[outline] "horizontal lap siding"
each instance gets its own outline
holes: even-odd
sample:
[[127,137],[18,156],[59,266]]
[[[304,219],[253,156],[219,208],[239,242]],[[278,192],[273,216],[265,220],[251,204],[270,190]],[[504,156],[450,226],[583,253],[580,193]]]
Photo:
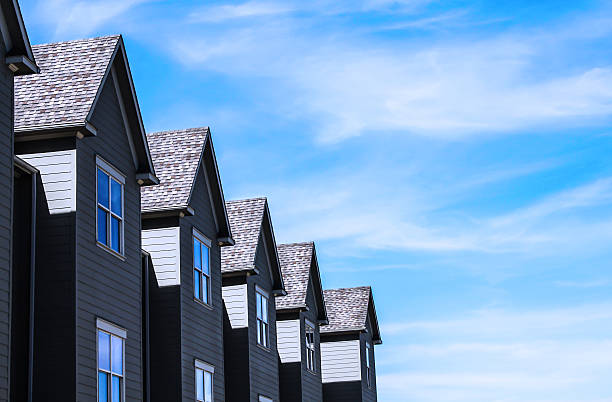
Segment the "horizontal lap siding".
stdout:
[[180,284],[180,227],[169,227],[167,228],[151,229],[142,231],[142,248],[151,254],[155,273],[155,278],[159,286],[167,286]]
[[301,339],[301,328],[300,319],[292,320],[277,321],[277,345],[279,356],[281,363],[301,362],[301,349],[300,345]]
[[323,402],[362,402],[362,390],[361,381],[349,381],[347,382],[336,382],[323,384]]
[[360,342],[357,338],[356,340],[328,342],[321,342],[322,378],[323,383],[343,381],[357,381],[361,380],[361,360],[360,355],[361,351]]
[[[250,362],[249,369],[250,369],[251,401],[257,401],[260,394],[270,398],[275,401],[279,401],[279,363],[277,349],[275,302],[271,293],[272,287],[272,280],[270,277],[270,270],[264,248],[264,243],[261,236],[260,238],[256,254],[256,265],[259,270],[260,274],[248,277],[249,333]],[[256,318],[256,305],[255,288],[256,284],[269,293],[269,329],[270,349],[267,350],[257,345]]]
[[[181,261],[182,349],[183,401],[193,401],[195,393],[195,375],[194,358],[214,366],[215,370],[213,379],[214,397],[216,401],[225,401],[224,357],[223,359],[223,312],[220,249],[218,245],[216,228],[212,209],[205,180],[205,170],[201,167],[196,179],[192,194],[191,205],[197,213],[193,216],[181,218]],[[212,305],[208,307],[194,300],[193,259],[193,228],[211,240],[212,246],[210,252],[211,296]]]
[[13,75],[4,63],[5,50],[3,43],[0,47],[1,60],[0,67],[0,187],[4,189],[0,204],[0,400],[8,401],[9,365],[9,328],[10,316],[9,312],[10,306],[9,298],[11,254],[11,230],[13,175]]
[[[97,391],[96,342],[96,317],[102,318],[127,330],[125,356],[126,400],[140,400],[142,396],[142,381],[141,286],[140,191],[136,182],[134,165],[118,102],[110,76],[104,87],[93,114],[92,123],[97,129],[97,137],[88,137],[77,142],[77,270],[77,400],[95,400]],[[118,258],[96,244],[96,155],[100,156],[126,176],[124,192],[124,227],[125,260]]]
[[247,308],[247,287],[246,283],[241,285],[223,286],[222,291],[223,299],[229,320],[232,328],[242,328],[247,327],[248,323],[247,316],[248,309]]

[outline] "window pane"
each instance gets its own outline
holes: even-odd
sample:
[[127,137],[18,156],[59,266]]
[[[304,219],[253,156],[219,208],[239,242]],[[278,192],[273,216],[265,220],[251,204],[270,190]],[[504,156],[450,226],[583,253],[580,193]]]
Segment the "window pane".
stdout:
[[200,280],[201,276],[200,272],[194,269],[194,294],[195,298],[200,299],[201,299],[200,288]]
[[261,303],[262,296],[258,293],[256,293],[256,297],[257,313],[257,318],[262,318]]
[[258,321],[257,324],[257,340],[259,344],[262,344],[263,342],[261,330],[261,321]]
[[205,402],[212,402],[212,374],[208,372],[205,372],[205,377],[204,375],[205,381]]
[[118,376],[113,376],[112,379],[112,402],[121,402],[121,380]]
[[203,295],[202,299],[205,303],[209,303],[208,284],[209,278],[205,276],[203,276],[202,279],[202,289]]
[[120,183],[112,179],[111,180],[111,208],[112,212],[121,217],[122,217],[122,187]]
[[117,252],[120,252],[120,222],[117,218],[113,217],[111,217],[111,248]]
[[208,275],[209,275],[209,250],[207,246],[203,245],[202,246],[202,268],[204,273]]
[[98,333],[98,367],[101,369],[110,371],[110,335],[104,332],[100,331]]
[[123,374],[123,340],[115,336],[112,336],[112,372],[118,374]]
[[97,226],[98,224],[98,241],[103,244],[107,245],[107,214],[103,209],[99,208],[98,207],[97,222],[98,220]]
[[262,298],[262,317],[264,322],[267,323],[268,321],[268,302],[267,298],[263,297]]
[[98,377],[98,395],[99,393],[98,401],[101,402],[109,402],[108,395],[108,374],[101,372],[99,372]]
[[196,369],[196,398],[199,402],[204,400],[204,388],[203,371],[199,369]]
[[201,246],[200,242],[196,239],[194,237],[194,267],[201,269],[202,265],[201,262]]
[[101,170],[99,168],[97,171],[97,202],[109,209],[109,176]]

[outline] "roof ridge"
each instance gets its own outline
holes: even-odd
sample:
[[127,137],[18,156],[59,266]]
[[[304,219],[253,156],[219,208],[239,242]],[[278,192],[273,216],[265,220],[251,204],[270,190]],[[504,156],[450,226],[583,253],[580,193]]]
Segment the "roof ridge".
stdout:
[[363,285],[365,286],[346,287],[342,288],[328,289],[324,289],[324,293],[325,292],[331,291],[329,292],[337,291],[350,290],[367,289],[371,291],[372,287],[368,285]]
[[303,245],[314,245],[314,241],[305,241],[303,242],[284,243],[276,245],[278,249],[280,247],[285,247]]
[[165,130],[148,133],[147,132],[147,136],[150,135],[155,135],[171,133],[184,132],[189,132],[201,130],[210,130],[210,126],[202,126],[200,127],[183,128],[179,129]]
[[260,197],[256,197],[243,199],[232,200],[226,201],[226,204],[229,203],[245,202],[262,200],[267,201],[267,197],[263,196],[258,196]]
[[73,39],[71,40],[55,42],[39,43],[41,44],[32,45],[33,48],[45,46],[57,45],[62,44],[69,44],[73,43],[82,42],[93,41],[103,39],[109,39],[114,38],[118,39],[123,35],[119,34],[113,34],[111,35],[106,35],[88,38]]

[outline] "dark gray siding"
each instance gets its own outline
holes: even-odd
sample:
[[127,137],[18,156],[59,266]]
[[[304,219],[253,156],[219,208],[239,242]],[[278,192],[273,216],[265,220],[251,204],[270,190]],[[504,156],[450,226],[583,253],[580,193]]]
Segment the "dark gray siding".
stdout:
[[[257,401],[260,394],[279,402],[279,360],[277,351],[276,332],[276,318],[275,303],[272,294],[272,279],[262,237],[260,238],[256,254],[256,267],[260,270],[260,275],[249,276],[247,284],[249,317],[248,317],[250,360],[249,368],[250,372],[250,401]],[[256,284],[270,294],[269,305],[269,323],[270,349],[265,349],[257,344],[256,321],[256,303],[255,288]]]
[[0,90],[0,186],[3,190],[0,194],[0,400],[8,400],[9,374],[9,365],[10,319],[9,315],[10,307],[10,277],[11,255],[11,233],[13,165],[13,76],[5,63],[5,50],[3,41],[0,41]]
[[246,327],[232,329],[230,323],[225,306],[224,305],[223,310],[224,354],[225,372],[225,400],[228,402],[240,402],[249,400],[249,344],[248,339],[249,329]]
[[[181,268],[182,338],[182,384],[184,401],[193,401],[195,393],[195,375],[194,358],[215,366],[215,370],[213,382],[214,390],[214,399],[220,401],[225,400],[224,364],[223,355],[223,315],[220,248],[217,241],[217,232],[203,169],[202,166],[196,178],[192,194],[191,205],[195,211],[195,215],[181,218]],[[212,247],[210,253],[211,289],[211,306],[206,306],[194,299],[193,260],[193,239],[192,234],[194,228],[206,237],[212,241]]]
[[346,382],[335,382],[323,384],[323,402],[362,402],[362,381],[348,381]]
[[[372,329],[370,321],[368,316],[366,323],[367,332],[360,335],[361,352],[362,384],[363,401],[368,402],[377,402],[376,378],[376,374],[374,352],[374,345],[372,342]],[[365,355],[366,349],[365,342],[369,342],[372,348],[371,358],[372,374],[372,384],[370,388],[367,384],[366,359]]]
[[[141,300],[142,282],[140,236],[141,223],[140,216],[140,191],[136,181],[134,164],[116,94],[111,76],[105,84],[92,118],[92,123],[97,129],[97,136],[86,138],[77,142],[76,278],[77,340],[77,400],[95,400],[97,391],[96,342],[96,317],[101,318],[127,330],[125,354],[126,400],[142,400],[142,367]],[[124,195],[124,228],[125,258],[119,258],[96,244],[96,155],[100,156],[126,176]]]
[[[301,313],[301,340],[302,348],[301,354],[302,374],[302,402],[316,402],[322,400],[321,364],[320,351],[320,339],[319,326],[317,323],[318,312],[316,306],[312,280],[310,280],[307,291],[307,298],[306,303],[310,310]],[[307,319],[314,325],[315,329],[316,361],[316,372],[314,373],[307,369],[305,339],[305,320]]]
[[284,402],[300,402],[303,400],[302,395],[302,362],[289,362],[287,363],[280,363],[279,376],[280,400]]

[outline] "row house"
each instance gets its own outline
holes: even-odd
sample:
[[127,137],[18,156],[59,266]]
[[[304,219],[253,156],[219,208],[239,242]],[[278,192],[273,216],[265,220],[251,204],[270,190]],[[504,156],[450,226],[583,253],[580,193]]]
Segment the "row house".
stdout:
[[21,332],[34,332],[28,370],[32,400],[141,400],[143,396],[142,271],[140,203],[140,187],[158,183],[150,155],[123,41],[119,35],[99,38],[33,46],[33,53],[41,73],[16,77],[15,83],[15,154],[39,171],[35,216],[35,264],[30,287],[22,289],[22,297],[32,300],[30,320],[22,320]]
[[25,399],[30,393],[31,342],[33,335],[29,325],[32,314],[29,288],[33,269],[32,240],[32,213],[34,209],[36,170],[15,156],[14,149],[14,77],[38,73],[38,69],[17,1],[1,1],[0,6],[0,28],[2,35],[0,43],[0,185],[3,190],[0,196],[0,400],[12,400]]
[[287,296],[276,296],[277,340],[280,363],[279,375],[280,387],[280,401],[313,402],[322,400],[321,360],[320,349],[320,325],[328,322],[314,242],[305,243],[282,244],[277,247]]
[[329,320],[329,324],[321,327],[321,346],[323,397],[323,401],[336,402],[372,402],[377,401],[374,345],[382,344],[371,287],[361,287],[325,290],[324,295]]
[[267,201],[264,197],[245,200],[231,201],[226,204],[235,245],[221,249],[223,288],[223,299],[225,308],[224,327],[226,390],[226,401],[231,402],[255,401],[260,402],[279,401],[279,366],[277,344],[275,297],[286,294]]
[[148,369],[150,373],[150,401],[223,401],[225,397],[223,334],[223,314],[221,266],[221,248],[233,243],[210,131],[207,127],[148,134],[147,136],[160,185],[142,188],[142,247],[150,254],[153,266],[149,271],[148,317],[149,349]]

